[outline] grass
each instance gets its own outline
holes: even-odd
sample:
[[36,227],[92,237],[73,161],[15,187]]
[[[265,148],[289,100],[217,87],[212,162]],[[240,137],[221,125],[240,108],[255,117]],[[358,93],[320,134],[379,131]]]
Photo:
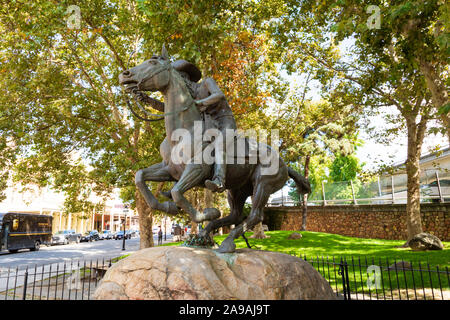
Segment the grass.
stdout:
[[127,254],[111,259],[111,263],[115,263],[129,256],[131,254]]
[[[445,272],[446,268],[450,268],[450,242],[443,242],[445,250],[416,252],[408,248],[399,248],[404,244],[403,240],[366,239],[317,232],[301,231],[269,231],[265,233],[271,238],[263,239],[249,239],[249,243],[256,249],[280,252],[306,258],[329,282],[331,286],[337,290],[342,287],[342,278],[339,274],[339,268],[338,264],[341,258],[345,258],[349,265],[348,270],[351,292],[368,291],[367,281],[369,277],[373,280],[373,273],[367,274],[367,267],[373,265],[380,266],[381,275],[380,279],[382,286],[386,288],[389,294],[396,295],[395,289],[391,292],[390,288],[400,289],[423,288],[438,288],[443,287],[443,291],[448,290],[449,284],[448,274],[435,272],[436,267]],[[421,273],[400,269],[391,271],[385,270],[388,266],[400,261],[410,262],[414,270],[419,268],[427,271]],[[289,235],[294,232],[302,233],[302,238],[298,240],[287,239]],[[234,241],[238,248],[247,248],[246,244],[243,238]],[[216,236],[214,239],[219,245],[228,235]],[[166,244],[167,245],[179,245],[183,242]],[[245,237],[249,238],[252,233],[248,232]],[[404,291],[398,294],[406,295]]]
[[[319,232],[301,231],[269,231],[264,233],[271,238],[263,239],[249,239],[249,243],[261,250],[274,251],[303,256],[308,258],[319,257],[333,257],[338,258],[343,257],[361,259],[367,257],[374,258],[376,262],[381,258],[384,262],[387,258],[392,262],[401,260],[408,261],[426,263],[441,268],[450,267],[450,242],[443,242],[444,246],[444,250],[438,251],[432,251],[416,252],[406,248],[398,248],[406,242],[402,240],[368,239],[362,238],[357,238]],[[240,238],[234,242],[238,248],[247,248],[244,238]],[[290,234],[296,232],[302,234],[302,239],[298,240],[291,240],[287,239]],[[227,237],[228,234],[214,237],[214,240],[219,244]],[[177,242],[166,245],[178,245],[183,242]],[[247,232],[246,237],[251,236],[252,232]]]

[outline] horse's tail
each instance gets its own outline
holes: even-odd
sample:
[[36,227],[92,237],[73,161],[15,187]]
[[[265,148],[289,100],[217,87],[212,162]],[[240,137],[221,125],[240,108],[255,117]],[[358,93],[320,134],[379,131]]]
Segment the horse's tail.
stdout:
[[304,177],[300,174],[294,170],[292,168],[288,167],[288,173],[289,177],[293,179],[296,185],[297,189],[297,191],[301,194],[307,194],[311,192],[311,187],[309,181]]

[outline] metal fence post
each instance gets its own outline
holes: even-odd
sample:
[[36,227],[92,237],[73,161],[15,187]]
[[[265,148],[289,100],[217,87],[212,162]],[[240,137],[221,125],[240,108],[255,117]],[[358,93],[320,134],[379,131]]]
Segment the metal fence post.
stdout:
[[353,202],[356,206],[357,202],[355,195],[354,186],[352,180],[350,180],[351,184],[352,194],[353,200]]
[[25,300],[26,300],[27,285],[28,277],[28,266],[25,272],[24,278],[24,282],[23,295],[22,299]]
[[347,300],[351,300],[350,291],[349,277],[348,272],[348,265],[346,259],[344,259],[344,270],[346,282],[347,292]]
[[341,275],[342,279],[342,283],[344,300],[348,300],[347,295],[347,291],[348,291],[347,287],[346,274],[344,264],[344,263],[342,256],[340,260],[338,274]]
[[324,181],[322,181],[322,189],[323,201],[323,205],[326,205],[326,199],[325,194]]
[[444,202],[444,200],[441,189],[440,183],[439,176],[437,171],[435,171],[436,178],[438,189],[439,196],[440,198],[440,202]]
[[394,177],[392,174],[391,179],[391,185],[392,197],[392,201],[393,205],[395,203],[394,188]]
[[381,186],[380,180],[380,176],[379,175],[377,181],[378,179],[378,187],[379,197],[383,196],[382,195]]

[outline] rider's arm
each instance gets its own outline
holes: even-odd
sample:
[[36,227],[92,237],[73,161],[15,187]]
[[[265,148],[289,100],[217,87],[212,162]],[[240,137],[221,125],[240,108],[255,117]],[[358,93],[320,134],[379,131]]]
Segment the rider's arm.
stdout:
[[164,112],[164,103],[158,100],[148,96],[148,95],[142,92],[138,92],[140,93],[137,93],[137,99],[140,101],[148,104],[153,108],[159,111]]
[[209,96],[203,99],[196,101],[202,111],[204,111],[208,106],[216,103],[225,98],[225,96],[216,83],[212,78],[206,78],[204,81],[210,94]]

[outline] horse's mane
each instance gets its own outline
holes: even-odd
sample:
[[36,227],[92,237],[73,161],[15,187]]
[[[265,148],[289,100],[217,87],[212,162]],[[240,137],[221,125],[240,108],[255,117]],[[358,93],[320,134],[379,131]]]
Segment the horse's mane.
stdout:
[[[189,93],[194,100],[195,100],[195,83],[193,82],[189,79],[189,75],[185,72],[176,70],[177,69],[173,69],[174,72],[175,70],[175,74],[179,75],[183,80]],[[153,55],[152,58],[162,58],[162,57],[157,55]]]
[[184,83],[185,87],[186,87],[188,92],[192,98],[193,99],[195,100],[195,83],[192,82],[189,78],[188,74],[186,72],[175,70],[177,69],[173,69],[175,75],[181,78],[181,79]]

